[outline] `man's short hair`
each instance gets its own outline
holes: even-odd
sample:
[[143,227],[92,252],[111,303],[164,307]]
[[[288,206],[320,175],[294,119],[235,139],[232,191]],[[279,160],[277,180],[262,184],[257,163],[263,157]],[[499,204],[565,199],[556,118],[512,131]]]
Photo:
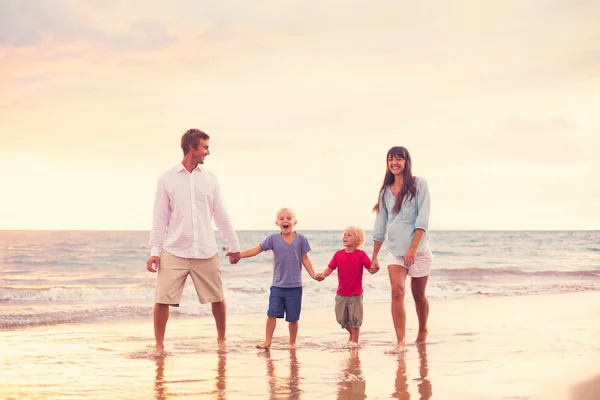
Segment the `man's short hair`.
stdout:
[[198,149],[197,148],[201,139],[205,140],[210,139],[209,135],[202,131],[198,129],[188,129],[183,135],[181,139],[181,147],[183,151],[184,155],[188,153],[190,146],[194,149]]

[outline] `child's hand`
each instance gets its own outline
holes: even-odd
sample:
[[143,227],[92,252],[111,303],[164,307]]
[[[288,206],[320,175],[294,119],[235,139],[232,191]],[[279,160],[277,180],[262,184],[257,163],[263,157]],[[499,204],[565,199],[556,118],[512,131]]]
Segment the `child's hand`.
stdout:
[[370,274],[374,274],[378,272],[380,268],[379,267],[378,265],[372,265],[368,270]]
[[325,278],[325,277],[323,273],[319,273],[315,275],[314,279],[320,282],[321,280],[322,282]]
[[233,253],[230,251],[228,251],[226,255],[228,257],[231,264],[236,264],[240,259],[240,252],[237,252]]

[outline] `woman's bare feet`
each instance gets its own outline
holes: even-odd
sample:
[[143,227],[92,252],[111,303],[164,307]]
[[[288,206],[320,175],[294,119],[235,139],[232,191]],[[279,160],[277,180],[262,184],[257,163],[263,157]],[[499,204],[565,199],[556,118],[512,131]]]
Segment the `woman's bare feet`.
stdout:
[[398,343],[394,350],[395,352],[400,353],[406,351],[406,346],[405,341],[402,341]]
[[428,333],[427,329],[424,330],[419,332],[417,337],[415,343],[424,343],[426,340]]
[[166,354],[163,347],[156,347],[155,349],[147,353],[147,356],[150,357],[157,358],[166,356]]
[[271,343],[266,341],[261,344],[258,344],[254,346],[258,349],[270,350]]
[[289,343],[289,349],[296,349],[296,344],[294,343]]
[[226,340],[224,339],[217,339],[218,345],[218,349],[221,351],[226,351],[227,349]]

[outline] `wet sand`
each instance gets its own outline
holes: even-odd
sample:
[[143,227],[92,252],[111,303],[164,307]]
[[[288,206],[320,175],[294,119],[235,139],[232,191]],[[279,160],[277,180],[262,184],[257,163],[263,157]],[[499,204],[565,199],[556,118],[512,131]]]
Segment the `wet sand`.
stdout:
[[[303,310],[297,350],[287,349],[287,327],[285,321],[278,324],[272,350],[260,351],[252,347],[263,340],[265,315],[231,315],[228,320],[228,353],[217,352],[212,318],[172,317],[168,324],[165,359],[149,359],[144,356],[153,345],[152,320],[40,327],[0,332],[0,399],[7,399],[153,399],[390,399],[558,399],[583,400],[600,399],[600,291],[568,294],[432,301],[428,343],[423,346],[409,345],[406,352],[400,355],[390,353],[395,341],[389,311],[389,304],[367,304],[359,349],[343,348],[348,334],[336,325],[332,304],[325,309]],[[416,338],[417,322],[413,304],[408,300],[408,341]]]

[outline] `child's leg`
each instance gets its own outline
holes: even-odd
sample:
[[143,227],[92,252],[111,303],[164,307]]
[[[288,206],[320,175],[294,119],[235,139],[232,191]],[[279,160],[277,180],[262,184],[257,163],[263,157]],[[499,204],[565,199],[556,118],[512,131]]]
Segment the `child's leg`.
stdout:
[[298,321],[294,322],[289,322],[289,346],[292,350],[295,346],[298,330],[299,325]]
[[269,349],[271,345],[276,325],[276,318],[282,318],[284,315],[284,290],[273,285],[270,289],[269,306],[267,313],[268,318],[267,319],[265,331],[265,340],[262,344],[258,344],[254,347],[261,349]]
[[363,303],[362,299],[363,295],[361,294],[349,298],[348,307],[350,334],[350,341],[354,343],[358,343],[359,334],[363,319]]
[[351,329],[350,324],[347,324],[345,327],[345,328],[349,333],[349,337],[348,342],[352,342],[353,336],[352,331],[352,327]]
[[301,310],[302,290],[302,286],[297,288],[290,288],[286,289],[285,303],[285,307],[286,321],[289,322],[289,348],[295,348],[298,330],[298,323],[300,316]]
[[336,294],[335,301],[335,311],[336,319],[342,328],[347,330],[349,334],[348,342],[352,342],[352,332],[350,326],[350,322],[348,312],[348,297],[339,295]]
[[266,324],[265,335],[265,341],[261,344],[257,344],[255,347],[259,349],[264,349],[268,350],[270,347],[272,342],[274,331],[276,327],[276,317],[268,316]]
[[354,343],[358,343],[360,328],[350,328],[350,341]]

